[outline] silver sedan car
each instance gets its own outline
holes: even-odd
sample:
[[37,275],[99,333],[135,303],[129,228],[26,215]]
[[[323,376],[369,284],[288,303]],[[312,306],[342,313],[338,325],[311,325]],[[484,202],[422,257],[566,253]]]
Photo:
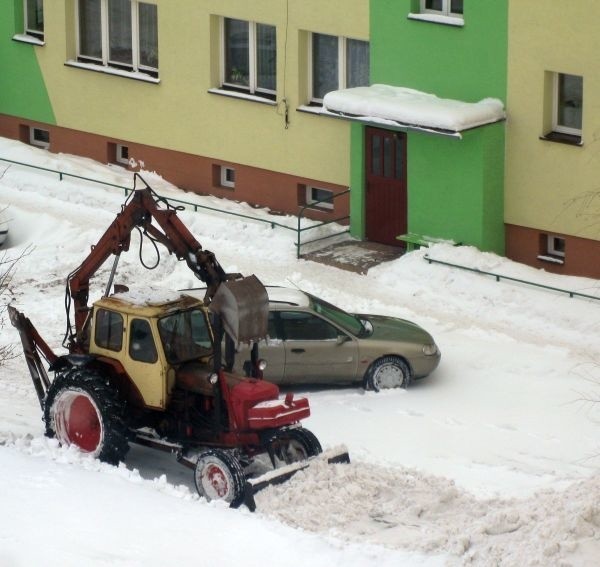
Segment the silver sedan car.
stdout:
[[[365,389],[376,390],[387,388],[408,387],[412,380],[422,378],[431,373],[439,364],[441,355],[436,343],[428,332],[410,321],[378,315],[351,314],[310,294],[299,290],[280,287],[267,287],[269,299],[269,339],[259,344],[259,356],[268,362],[264,375],[267,380],[283,385],[306,384],[337,384],[360,383]],[[241,372],[243,361],[247,358],[241,350],[236,357],[236,369]]]

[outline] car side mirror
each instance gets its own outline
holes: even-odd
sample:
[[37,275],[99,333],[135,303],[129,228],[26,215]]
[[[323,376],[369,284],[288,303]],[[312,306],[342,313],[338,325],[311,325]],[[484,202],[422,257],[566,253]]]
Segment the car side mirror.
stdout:
[[337,345],[341,345],[350,340],[350,339],[351,338],[344,334],[341,334],[337,336],[337,342],[336,340]]

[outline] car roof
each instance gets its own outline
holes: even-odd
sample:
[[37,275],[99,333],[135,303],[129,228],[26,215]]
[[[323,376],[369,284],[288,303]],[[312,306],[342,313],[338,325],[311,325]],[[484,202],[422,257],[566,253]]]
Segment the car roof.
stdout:
[[[278,286],[265,286],[270,304],[273,305],[284,304],[304,307],[308,307],[310,304],[310,300],[306,293],[298,289]],[[194,297],[203,298],[206,288],[189,288],[191,289],[181,290],[181,291]]]
[[268,296],[270,304],[275,304],[282,303],[304,307],[308,307],[310,303],[309,297],[305,293],[298,289],[274,286],[266,286]]

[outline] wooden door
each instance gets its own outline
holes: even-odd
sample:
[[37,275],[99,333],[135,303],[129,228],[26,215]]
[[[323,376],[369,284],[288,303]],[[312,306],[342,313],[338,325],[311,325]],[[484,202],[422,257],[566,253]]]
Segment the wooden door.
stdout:
[[406,134],[387,130],[368,127],[366,133],[366,237],[370,241],[399,246],[403,244],[395,238],[407,232],[406,143]]

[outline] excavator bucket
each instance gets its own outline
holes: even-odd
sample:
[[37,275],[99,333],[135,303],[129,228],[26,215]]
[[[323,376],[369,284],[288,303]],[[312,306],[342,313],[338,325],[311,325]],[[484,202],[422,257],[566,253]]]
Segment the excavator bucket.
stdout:
[[268,296],[265,288],[258,278],[253,275],[236,280],[226,281],[221,283],[210,304],[210,310],[221,317],[225,331],[233,340],[235,344],[258,341],[266,337],[268,332]]

